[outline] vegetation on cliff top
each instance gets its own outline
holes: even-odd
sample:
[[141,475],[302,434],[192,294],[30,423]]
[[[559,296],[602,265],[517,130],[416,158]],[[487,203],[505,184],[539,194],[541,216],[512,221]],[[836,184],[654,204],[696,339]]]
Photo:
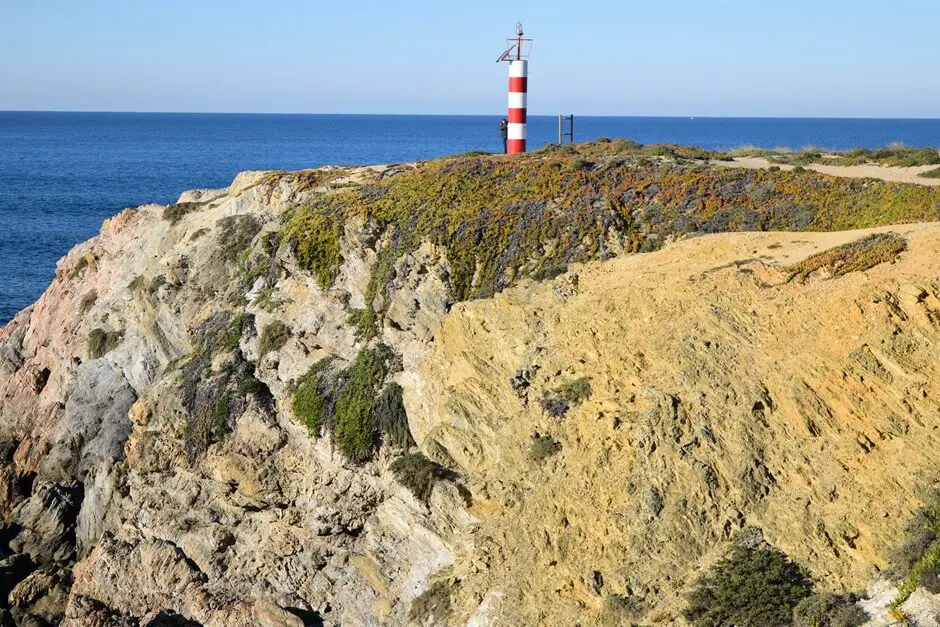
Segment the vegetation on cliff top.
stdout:
[[292,251],[298,263],[314,275],[323,289],[332,285],[342,262],[340,240],[346,220],[357,219],[379,226],[378,264],[370,279],[365,310],[355,313],[356,328],[366,340],[376,332],[375,312],[394,273],[396,260],[427,240],[446,252],[453,295],[458,300],[490,296],[524,277],[554,277],[571,262],[603,259],[622,253],[655,250],[669,238],[685,234],[749,230],[841,230],[897,223],[940,219],[940,189],[863,179],[836,178],[816,173],[736,169],[710,165],[703,161],[723,156],[698,149],[669,146],[645,146],[622,140],[550,147],[512,159],[477,154],[427,161],[414,166],[399,166],[360,185],[313,192],[291,212],[279,240]]
[[809,147],[799,150],[769,150],[754,148],[743,148],[731,152],[730,156],[755,156],[764,157],[775,163],[795,165],[824,164],[828,165],[849,166],[868,164],[874,164],[895,167],[913,167],[940,164],[940,151],[932,147],[911,148],[901,144],[893,144],[887,147],[876,149],[866,149],[862,148],[844,152],[822,150],[817,148]]

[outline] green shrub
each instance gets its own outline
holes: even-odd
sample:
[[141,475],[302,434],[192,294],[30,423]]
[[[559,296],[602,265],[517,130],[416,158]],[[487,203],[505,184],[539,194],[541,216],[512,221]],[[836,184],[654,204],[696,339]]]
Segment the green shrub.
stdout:
[[436,582],[427,590],[413,600],[409,613],[409,619],[419,625],[432,624],[447,624],[453,612],[451,596],[455,590],[459,588],[460,580],[441,580]]
[[248,249],[254,239],[264,226],[256,216],[249,214],[242,214],[221,218],[217,223],[220,228],[216,252],[225,262],[234,263],[238,258],[240,253]]
[[163,219],[169,221],[172,225],[176,225],[186,214],[193,212],[202,208],[206,204],[201,202],[185,202],[172,204],[164,208],[163,213]]
[[312,436],[317,437],[324,427],[331,433],[340,451],[353,462],[360,463],[370,459],[382,435],[386,444],[404,449],[413,445],[402,400],[402,388],[393,382],[383,385],[389,374],[399,368],[400,364],[391,350],[382,343],[374,348],[362,350],[348,367],[336,373],[328,372],[332,357],[317,362],[310,370],[293,384],[292,405],[295,418],[307,427]]
[[403,404],[403,390],[398,383],[390,382],[374,400],[373,411],[379,430],[383,435],[386,443],[395,447],[406,450],[415,444],[410,430],[406,411]]
[[260,336],[258,346],[259,356],[263,357],[270,352],[280,350],[286,343],[290,337],[290,330],[283,322],[276,320],[265,327]]
[[591,389],[588,377],[581,377],[564,383],[544,396],[540,403],[544,411],[554,417],[560,417],[566,414],[571,407],[578,405],[590,396]]
[[795,606],[793,613],[793,626],[798,627],[859,627],[870,620],[868,615],[857,603],[859,598],[853,594],[818,593],[803,599]]
[[390,368],[392,353],[386,346],[380,345],[374,349],[364,349],[360,351],[355,360],[341,375],[341,390],[336,398],[334,432],[334,437],[338,447],[343,454],[352,461],[359,463],[366,461],[371,457],[375,447],[378,433],[376,418],[374,414],[374,401]]
[[427,503],[436,482],[443,480],[455,480],[456,474],[431,460],[421,453],[411,453],[397,459],[391,464],[390,468],[398,482],[408,489],[418,500]]
[[807,172],[806,168],[800,165],[797,166],[792,169],[793,174],[794,173],[798,173],[798,174]]
[[541,461],[560,452],[562,448],[561,444],[552,437],[548,435],[535,435],[531,443],[529,454],[530,459],[537,462]]
[[120,344],[123,339],[124,331],[107,331],[101,328],[95,328],[89,333],[88,342],[88,354],[90,359],[95,359],[100,358],[116,348]]
[[351,309],[347,318],[347,322],[353,327],[357,341],[367,341],[373,338],[377,333],[377,322],[376,315],[369,304],[367,307],[362,309]]
[[788,558],[784,553],[772,547],[752,547],[738,544],[733,547],[730,554],[714,565],[698,582],[688,598],[688,605],[682,614],[696,626],[737,625],[791,625],[794,609],[798,603],[812,593],[812,583],[807,572]]
[[245,323],[240,314],[233,316],[227,311],[220,311],[199,325],[196,333],[195,348],[189,360],[181,367],[180,378],[181,402],[187,412],[183,441],[189,461],[194,461],[207,450],[209,446],[222,440],[229,431],[234,422],[246,409],[252,397],[263,411],[271,411],[273,407],[273,398],[267,386],[255,377],[254,365],[246,360],[240,351],[236,351],[219,371],[214,371],[212,365],[215,357],[225,352],[230,353],[235,330]]
[[228,327],[219,339],[219,344],[222,349],[226,351],[232,351],[238,348],[245,326],[253,320],[253,317],[241,311],[233,317],[231,322]]
[[891,608],[898,609],[920,585],[931,591],[940,590],[940,493],[933,496],[931,502],[919,510],[907,525],[905,542],[892,554],[890,574],[901,581],[897,597],[892,601]]
[[918,176],[925,178],[932,178],[930,179],[940,178],[940,168],[936,168],[931,170],[920,173]]
[[331,356],[317,362],[296,382],[292,397],[292,408],[295,419],[308,428],[308,433],[315,438],[320,435],[324,422],[324,413],[328,400],[325,389],[328,385],[324,378],[324,376],[333,360]]

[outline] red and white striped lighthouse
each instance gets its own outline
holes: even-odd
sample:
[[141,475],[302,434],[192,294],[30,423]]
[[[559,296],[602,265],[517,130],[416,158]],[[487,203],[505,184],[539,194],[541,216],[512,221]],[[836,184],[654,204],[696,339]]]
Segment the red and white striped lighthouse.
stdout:
[[507,40],[508,48],[497,61],[509,61],[508,129],[508,138],[507,151],[510,155],[526,152],[528,58],[532,40],[523,38],[523,29],[521,23],[516,23],[516,36]]

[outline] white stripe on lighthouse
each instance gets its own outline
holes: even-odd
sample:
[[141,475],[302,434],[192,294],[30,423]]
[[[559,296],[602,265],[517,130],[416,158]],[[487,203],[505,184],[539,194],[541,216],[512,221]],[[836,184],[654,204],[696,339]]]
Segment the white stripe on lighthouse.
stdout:
[[525,109],[527,106],[527,94],[524,92],[510,92],[508,99],[508,109]]
[[508,123],[508,139],[525,140],[527,131],[526,124],[514,123]]
[[509,71],[509,78],[520,78],[527,77],[527,60],[514,60],[510,62]]

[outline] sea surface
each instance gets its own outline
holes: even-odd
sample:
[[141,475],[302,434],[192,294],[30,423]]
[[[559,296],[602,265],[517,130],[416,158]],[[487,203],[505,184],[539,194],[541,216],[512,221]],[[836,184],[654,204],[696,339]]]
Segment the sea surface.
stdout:
[[[152,202],[171,203],[186,189],[226,187],[238,171],[253,169],[302,169],[327,164],[370,164],[400,162],[475,150],[500,151],[498,116],[292,115],[0,112],[0,325],[37,298],[53,278],[55,263],[75,244],[96,234],[103,220],[126,207]],[[575,117],[575,138],[578,142],[599,137],[634,139],[642,143],[679,143],[720,150],[747,145],[771,148],[815,146],[831,149],[883,146],[898,141],[913,146],[940,145],[940,120]],[[556,140],[557,118],[533,115],[529,121],[529,147],[534,148]]]

